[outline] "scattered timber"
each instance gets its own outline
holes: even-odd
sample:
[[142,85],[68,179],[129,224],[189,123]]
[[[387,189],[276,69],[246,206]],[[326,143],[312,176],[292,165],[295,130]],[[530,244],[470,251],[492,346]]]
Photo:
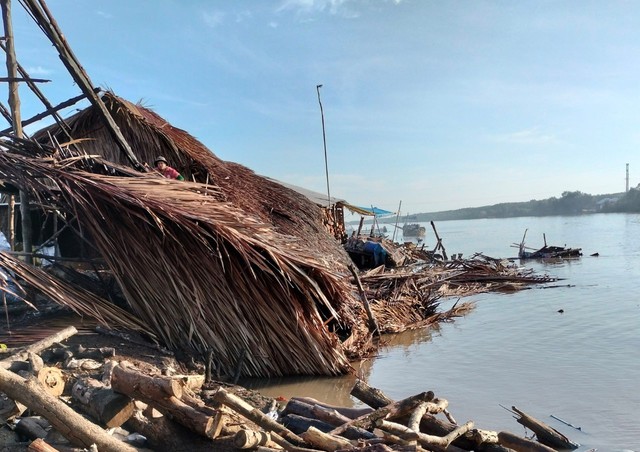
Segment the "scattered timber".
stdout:
[[[206,383],[202,374],[176,374],[168,368],[136,364],[115,352],[104,358],[100,368],[84,371],[65,368],[66,354],[44,350],[42,344],[83,352],[91,348],[64,346],[54,341],[47,340],[29,348],[54,361],[38,360],[31,351],[30,362],[42,362],[42,368],[59,366],[69,384],[62,397],[72,395],[74,403],[70,406],[43,389],[43,383],[33,376],[26,379],[0,367],[0,391],[42,417],[34,417],[15,413],[7,418],[16,422],[16,428],[28,441],[10,449],[42,451],[65,450],[97,444],[100,450],[133,451],[142,446],[149,450],[198,451],[212,450],[229,451],[250,449],[264,452],[282,450],[301,452],[350,450],[364,452],[402,450],[459,452],[463,451],[500,452],[517,451],[546,452],[577,447],[568,438],[515,407],[511,408],[519,417],[517,421],[535,433],[537,441],[508,432],[479,429],[472,420],[458,425],[449,411],[451,407],[449,400],[427,391],[396,401],[361,380],[356,380],[350,394],[368,406],[360,408],[337,407],[306,397],[291,398],[284,406],[239,387],[215,381]],[[74,410],[89,414],[94,424]],[[52,432],[66,438],[67,444],[62,443]],[[117,431],[112,435],[106,434],[105,427]],[[60,337],[58,332],[50,337]]]

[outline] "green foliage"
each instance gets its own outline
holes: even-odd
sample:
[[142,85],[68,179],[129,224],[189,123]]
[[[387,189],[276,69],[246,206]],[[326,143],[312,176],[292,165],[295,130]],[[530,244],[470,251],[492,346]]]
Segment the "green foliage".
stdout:
[[474,208],[465,208],[456,210],[417,214],[415,220],[420,222],[488,218],[505,218],[527,216],[581,215],[580,214],[603,212],[640,212],[640,186],[625,193],[597,195],[591,195],[577,191],[566,191],[562,193],[560,198],[553,197],[541,200],[531,200],[527,202],[515,203],[504,203]]

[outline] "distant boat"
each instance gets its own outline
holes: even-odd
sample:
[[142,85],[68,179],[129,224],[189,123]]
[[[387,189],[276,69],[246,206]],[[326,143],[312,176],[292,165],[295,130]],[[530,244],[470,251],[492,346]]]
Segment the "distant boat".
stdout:
[[426,227],[421,226],[417,223],[412,223],[410,224],[405,224],[402,228],[404,237],[424,237],[426,233]]

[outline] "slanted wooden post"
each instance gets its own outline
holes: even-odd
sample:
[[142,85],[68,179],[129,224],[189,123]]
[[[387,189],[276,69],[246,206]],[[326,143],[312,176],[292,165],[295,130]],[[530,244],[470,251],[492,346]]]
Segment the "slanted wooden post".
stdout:
[[43,0],[37,2],[34,0],[24,0],[24,3],[33,17],[57,50],[61,60],[78,86],[105,121],[107,128],[118,145],[135,168],[141,170],[144,168],[140,163],[101,98],[94,92],[94,88],[88,75],[76,58],[64,37],[51,13]]
[[[13,31],[11,17],[11,5],[10,0],[0,0],[5,33],[6,51],[6,63],[9,82],[9,101],[11,112],[13,131],[16,138],[23,138],[23,132],[21,123],[20,106],[20,100],[18,92],[17,71],[17,64],[13,39]],[[33,264],[32,249],[32,224],[29,204],[30,202],[28,192],[20,190],[20,205],[22,232],[23,250],[25,253],[25,259],[28,264]]]
[[435,225],[433,221],[430,222],[430,223],[434,232],[437,241],[436,243],[436,247],[434,248],[434,252],[439,249],[443,250],[442,251],[442,254],[445,261],[449,259],[448,258],[444,247],[442,244],[442,241],[437,232]]

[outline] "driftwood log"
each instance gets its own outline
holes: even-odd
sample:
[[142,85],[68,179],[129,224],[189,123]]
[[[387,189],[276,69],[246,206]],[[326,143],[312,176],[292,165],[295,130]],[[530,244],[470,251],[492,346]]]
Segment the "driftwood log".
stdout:
[[250,430],[244,429],[238,431],[234,436],[234,446],[240,449],[254,449],[260,446],[266,446],[271,440],[269,432]]
[[346,431],[349,427],[357,427],[369,430],[373,428],[378,419],[389,418],[394,418],[410,414],[420,403],[432,401],[435,395],[430,391],[411,396],[398,402],[393,402],[368,414],[362,416],[340,426],[328,433],[335,435],[340,435]]
[[170,377],[160,376],[152,377],[141,372],[127,361],[121,361],[119,365],[114,367],[111,374],[112,385],[116,385],[121,388],[127,388],[127,394],[133,398],[142,400],[147,399],[161,399],[173,396],[178,399],[181,399],[183,392],[183,385],[177,380]]
[[518,423],[528,428],[535,433],[538,440],[541,443],[556,449],[575,449],[579,447],[579,445],[569,440],[566,436],[544,423],[530,416],[513,406],[511,409],[521,417],[516,419]]
[[97,380],[89,378],[83,378],[76,381],[73,386],[71,391],[73,399],[77,401],[85,412],[102,424],[110,428],[119,427],[131,417],[135,410],[133,400],[129,397],[123,394],[114,392],[112,388],[106,388],[103,383]]
[[[368,385],[363,380],[357,380],[351,392],[352,395],[373,408],[379,408],[393,402],[393,400],[387,396],[381,391]],[[458,425],[438,419],[434,416],[430,414],[424,414],[420,422],[420,431],[433,435],[444,437],[457,429]],[[455,446],[461,449],[496,452],[507,452],[506,448],[498,444],[478,444],[465,436],[456,439],[453,444],[449,446],[448,451]]]
[[[203,436],[193,434],[193,432],[186,427],[177,423],[165,416],[151,419],[146,417],[140,412],[136,412],[124,425],[126,429],[140,433],[146,437],[148,445],[154,450],[162,450],[176,452],[209,452],[214,450],[212,440]],[[217,442],[215,450],[224,450]]]
[[37,438],[29,444],[27,450],[30,452],[59,452],[59,450],[49,444],[42,438]]
[[326,451],[347,450],[354,449],[355,447],[352,443],[342,437],[329,434],[318,429],[312,426],[305,433],[301,434],[305,441],[322,450]]
[[20,377],[5,369],[0,366],[0,391],[4,392],[7,396],[20,402],[47,419],[51,425],[71,442],[84,447],[89,447],[94,443],[100,449],[118,452],[135,452],[136,449],[108,435],[103,429],[87,420],[55,397],[43,391],[42,387],[34,378],[26,379]]
[[[342,415],[334,409],[329,409],[316,404],[312,405],[297,398],[291,398],[281,414],[283,422],[287,426],[286,420],[292,415],[296,415],[311,419],[315,419],[331,426],[336,427],[340,426],[353,420]],[[377,437],[366,429],[350,426],[340,435],[348,439],[371,439]],[[332,428],[322,428],[316,425],[314,425],[324,432],[332,431]],[[289,428],[294,431],[301,431],[291,427]],[[372,411],[368,410],[367,414]]]
[[260,411],[242,399],[228,392],[221,387],[212,395],[212,399],[227,406],[265,430],[270,432],[273,441],[282,447],[286,449],[291,446],[295,446],[304,448],[308,444],[302,438]]
[[430,447],[437,446],[449,450],[448,448],[454,440],[470,431],[473,427],[473,422],[469,421],[444,437],[425,434],[411,429],[400,424],[394,423],[380,418],[376,423],[377,427],[383,430],[388,431],[406,440],[414,440],[420,443],[421,445]]
[[[368,407],[353,408],[334,405],[329,404],[310,397],[294,397],[290,400],[295,400],[300,401],[306,403],[310,405],[317,405],[327,410],[334,411],[340,415],[348,418],[347,420],[356,418],[369,413],[373,411],[373,409]],[[378,408],[386,405],[389,403],[382,403]],[[392,401],[388,402],[391,403]]]
[[183,388],[180,382],[166,377],[151,377],[140,372],[124,361],[113,368],[111,376],[111,386],[114,391],[124,394],[134,399],[140,400],[154,407],[164,414],[170,414],[175,421],[201,435],[212,438],[216,435],[216,425],[215,418],[182,401],[178,396],[182,396]]
[[26,361],[29,357],[29,353],[37,354],[56,343],[67,339],[77,333],[77,328],[70,326],[33,344],[23,349],[19,352],[11,356],[0,361],[0,368],[5,369],[9,369],[14,361]]
[[540,443],[521,437],[509,432],[498,432],[498,442],[502,445],[518,452],[555,452],[557,450]]

